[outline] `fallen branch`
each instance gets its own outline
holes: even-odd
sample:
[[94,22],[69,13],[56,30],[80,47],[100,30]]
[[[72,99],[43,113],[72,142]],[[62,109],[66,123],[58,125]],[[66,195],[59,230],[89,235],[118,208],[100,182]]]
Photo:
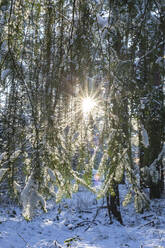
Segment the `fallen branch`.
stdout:
[[29,246],[27,247],[32,248],[28,242],[18,233],[16,234],[25,242],[26,246]]
[[150,217],[153,217],[153,214],[150,215],[142,217],[144,220],[145,220]]
[[88,210],[80,210],[79,213],[92,213],[92,211]]
[[[89,223],[92,224],[98,225],[97,224],[97,223],[93,221],[85,220],[84,221],[77,223],[75,227],[73,228],[75,229],[79,227],[81,227]],[[90,226],[91,226],[91,225],[90,224]],[[85,230],[86,232],[86,229]]]
[[148,225],[150,225],[154,226],[155,224],[155,222],[153,221],[151,221],[147,223],[143,225],[142,225],[139,227],[137,228],[139,229]]

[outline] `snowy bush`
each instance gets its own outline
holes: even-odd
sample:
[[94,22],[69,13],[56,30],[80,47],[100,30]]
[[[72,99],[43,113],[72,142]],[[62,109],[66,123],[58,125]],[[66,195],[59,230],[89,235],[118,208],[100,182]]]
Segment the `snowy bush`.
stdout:
[[81,191],[74,194],[72,200],[72,204],[71,202],[72,208],[78,209],[76,210],[81,211],[86,210],[91,208],[94,203],[95,201],[96,203],[96,196],[92,193],[83,187],[81,187]]
[[32,173],[28,180],[22,192],[21,191],[21,195],[20,199],[23,207],[23,216],[28,220],[32,219],[35,213],[35,209],[36,209],[39,203],[40,203],[44,211],[47,212],[46,207],[46,203],[42,195],[40,193],[39,195],[37,183],[35,182],[33,174]]

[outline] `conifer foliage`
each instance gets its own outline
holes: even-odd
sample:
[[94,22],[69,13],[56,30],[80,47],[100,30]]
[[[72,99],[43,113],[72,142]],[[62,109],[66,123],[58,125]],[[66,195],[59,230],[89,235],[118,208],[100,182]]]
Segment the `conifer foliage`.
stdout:
[[[27,220],[34,216],[35,209],[39,203],[46,212],[46,199],[53,197],[58,203],[64,197],[71,197],[73,193],[79,190],[79,184],[95,193],[98,198],[106,197],[108,211],[111,221],[113,215],[121,224],[123,223],[120,211],[120,196],[119,187],[121,183],[126,185],[128,190],[123,206],[134,200],[136,210],[142,212],[149,204],[148,196],[144,192],[147,186],[150,191],[150,198],[160,197],[164,187],[164,172],[163,157],[165,152],[164,147],[164,61],[164,29],[165,25],[164,12],[165,8],[164,1],[150,0],[123,1],[63,0],[41,0],[37,1],[17,0],[6,1],[2,0],[0,4],[0,170],[0,180],[2,192],[7,188],[7,195],[2,194],[2,198],[8,197],[21,203],[23,207],[23,214]],[[93,181],[93,177],[101,181],[101,186],[97,188]],[[86,107],[84,99],[88,99]]]

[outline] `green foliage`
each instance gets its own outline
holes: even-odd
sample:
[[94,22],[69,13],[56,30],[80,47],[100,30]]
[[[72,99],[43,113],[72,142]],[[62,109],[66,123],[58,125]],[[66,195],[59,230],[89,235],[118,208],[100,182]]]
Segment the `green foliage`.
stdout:
[[64,242],[66,245],[66,247],[71,248],[72,247],[72,243],[74,243],[81,240],[82,239],[78,236],[74,236],[76,237],[72,237],[65,240]]
[[[2,0],[0,6],[1,15],[0,26],[0,96],[2,95],[0,115],[0,138],[4,145],[0,145],[1,157],[6,152],[7,156],[1,164],[0,181],[8,172],[9,187],[19,191],[19,182],[24,186],[22,194],[27,196],[24,207],[30,203],[29,213],[25,214],[26,218],[31,218],[34,205],[40,203],[45,211],[46,209],[44,197],[54,197],[57,202],[61,201],[63,197],[71,197],[74,192],[78,191],[81,184],[96,194],[99,199],[109,193],[115,198],[115,186],[124,181],[128,184],[128,193],[123,202],[124,206],[134,197],[135,208],[142,212],[148,201],[141,188],[139,177],[149,185],[159,183],[161,167],[158,163],[148,167],[157,157],[161,149],[164,132],[163,101],[164,94],[161,82],[164,74],[163,67],[163,59],[164,53],[162,29],[163,7],[160,2],[160,10],[154,1],[133,1],[101,1],[43,1],[8,1]],[[145,130],[139,139],[141,171],[136,168],[133,162],[134,154],[132,143],[132,136],[133,132],[132,123],[133,119],[145,126]],[[96,99],[96,108],[89,115],[85,117],[81,105],[82,98],[89,95]],[[95,168],[101,184],[100,188],[96,188],[93,182],[93,172]],[[150,142],[145,146],[144,137],[146,133]],[[31,174],[34,178],[32,183]]]
[[125,197],[122,203],[122,204],[124,207],[127,206],[130,202],[132,198],[132,193],[130,192],[128,192]]

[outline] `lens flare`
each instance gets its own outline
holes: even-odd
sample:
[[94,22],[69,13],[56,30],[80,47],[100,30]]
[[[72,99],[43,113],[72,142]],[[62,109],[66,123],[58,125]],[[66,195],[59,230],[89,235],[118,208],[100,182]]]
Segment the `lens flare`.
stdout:
[[98,173],[94,175],[94,179],[97,183],[100,179],[100,175]]

